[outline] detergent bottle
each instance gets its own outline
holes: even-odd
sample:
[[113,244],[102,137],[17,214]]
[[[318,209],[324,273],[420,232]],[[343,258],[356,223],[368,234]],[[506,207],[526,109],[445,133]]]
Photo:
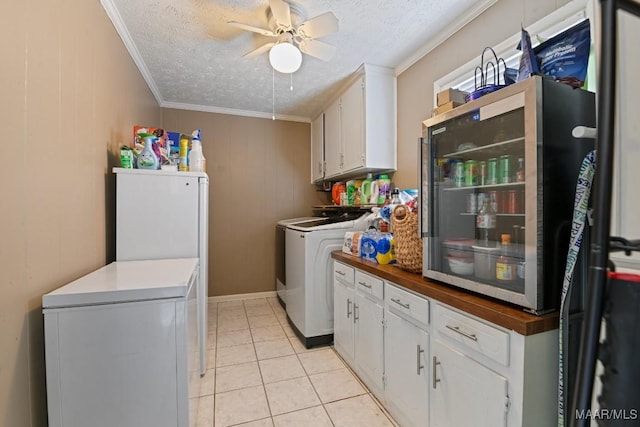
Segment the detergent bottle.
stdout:
[[360,193],[361,203],[364,204],[369,204],[371,199],[371,187],[373,179],[372,173],[368,173],[366,179],[362,181],[362,183],[360,189]]
[[379,189],[377,203],[380,204],[384,204],[387,196],[389,193],[391,180],[389,178],[387,174],[381,174],[378,178],[378,187]]

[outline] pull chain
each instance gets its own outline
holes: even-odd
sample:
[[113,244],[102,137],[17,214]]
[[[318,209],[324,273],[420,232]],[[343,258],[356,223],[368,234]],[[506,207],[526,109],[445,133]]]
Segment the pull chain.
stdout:
[[290,90],[293,91],[293,73],[290,73]]

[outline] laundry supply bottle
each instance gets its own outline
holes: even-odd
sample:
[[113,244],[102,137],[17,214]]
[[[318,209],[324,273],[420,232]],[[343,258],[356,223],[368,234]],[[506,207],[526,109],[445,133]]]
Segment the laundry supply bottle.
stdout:
[[368,173],[366,179],[362,181],[360,192],[361,203],[364,204],[368,204],[370,203],[371,187],[373,179],[372,173]]
[[138,156],[137,163],[137,167],[140,169],[159,169],[159,159],[153,149],[154,141],[157,138],[153,135],[146,135],[142,137],[144,144],[144,148]]
[[189,154],[189,171],[194,172],[205,172],[205,159],[202,150],[201,142],[197,139],[192,139],[192,146],[191,150]]
[[389,194],[391,181],[387,174],[381,174],[378,178],[378,187],[379,189],[377,202],[373,202],[379,204],[384,204],[388,194]]

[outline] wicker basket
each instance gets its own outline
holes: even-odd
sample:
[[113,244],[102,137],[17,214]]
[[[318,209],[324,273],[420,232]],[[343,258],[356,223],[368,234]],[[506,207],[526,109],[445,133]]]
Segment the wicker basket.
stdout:
[[421,241],[418,230],[418,211],[410,212],[406,206],[400,204],[394,208],[391,220],[395,243],[395,253],[398,266],[404,270],[416,273],[422,272],[422,254],[423,250]]

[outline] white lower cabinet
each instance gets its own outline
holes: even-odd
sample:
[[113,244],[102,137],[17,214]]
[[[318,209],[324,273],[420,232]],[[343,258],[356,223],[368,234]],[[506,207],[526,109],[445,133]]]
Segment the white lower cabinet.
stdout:
[[424,330],[418,327],[386,308],[385,313],[385,398],[389,411],[402,426],[425,427],[429,425],[429,389],[430,385],[429,376],[429,334]]
[[431,395],[432,427],[454,427],[479,426],[495,427],[506,426],[507,415],[509,404],[507,379],[461,353],[452,349],[440,341],[435,339],[432,358],[433,378],[433,387]]
[[558,333],[557,329],[525,336],[423,296],[334,260],[334,344],[337,351],[403,427],[461,427],[540,426],[557,424],[557,375]]

